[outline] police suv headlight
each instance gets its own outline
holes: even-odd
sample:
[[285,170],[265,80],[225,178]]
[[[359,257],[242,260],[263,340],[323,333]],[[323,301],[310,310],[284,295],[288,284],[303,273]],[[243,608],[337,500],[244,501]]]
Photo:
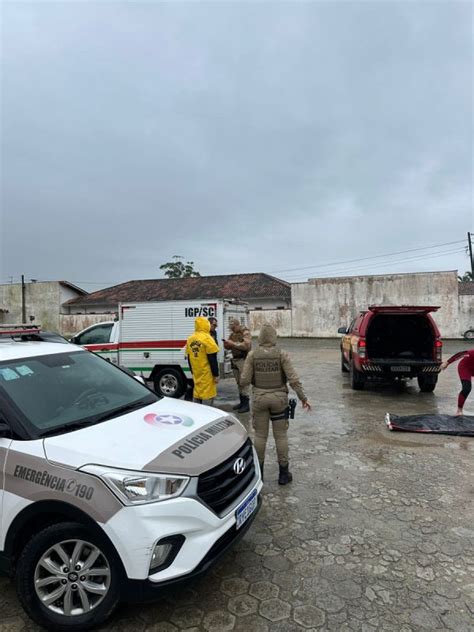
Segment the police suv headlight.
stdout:
[[174,475],[156,474],[145,472],[138,472],[93,466],[87,466],[81,469],[90,474],[100,477],[125,505],[133,505],[157,502],[170,499],[181,495],[189,482],[189,477]]

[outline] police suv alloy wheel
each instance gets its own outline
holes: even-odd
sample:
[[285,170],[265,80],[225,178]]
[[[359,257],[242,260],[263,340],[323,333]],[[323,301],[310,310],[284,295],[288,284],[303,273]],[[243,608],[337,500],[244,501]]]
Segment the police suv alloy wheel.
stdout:
[[176,369],[170,368],[161,370],[154,376],[154,389],[157,394],[163,397],[180,398],[184,393],[186,389],[186,382],[181,372]]
[[24,609],[35,622],[50,630],[60,631],[89,629],[103,622],[111,615],[119,600],[120,570],[110,546],[84,526],[76,523],[60,523],[46,528],[34,535],[23,550],[18,561],[17,572],[17,592]]

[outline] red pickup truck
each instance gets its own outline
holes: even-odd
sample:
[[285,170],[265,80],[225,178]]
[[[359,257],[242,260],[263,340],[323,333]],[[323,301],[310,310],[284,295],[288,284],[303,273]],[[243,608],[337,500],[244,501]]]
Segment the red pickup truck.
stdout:
[[341,371],[350,373],[351,385],[354,390],[361,390],[368,379],[381,378],[391,380],[416,377],[421,392],[431,392],[435,389],[442,360],[442,343],[439,330],[431,314],[440,308],[432,306],[377,306],[373,305],[353,320],[348,328],[342,327],[337,332],[344,335],[341,341]]

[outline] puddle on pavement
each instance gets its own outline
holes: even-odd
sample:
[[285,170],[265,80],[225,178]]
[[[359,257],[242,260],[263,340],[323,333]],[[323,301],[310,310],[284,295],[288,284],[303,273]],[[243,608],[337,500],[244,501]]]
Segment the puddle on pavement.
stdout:
[[446,442],[446,437],[442,435],[433,433],[429,435],[430,441],[427,441],[427,434],[411,434],[412,440],[406,438],[408,433],[391,432],[387,430],[385,431],[376,431],[367,437],[369,441],[378,444],[389,445],[412,448],[426,447],[433,448],[441,447],[453,449],[457,449],[474,452],[474,438],[450,437],[450,441]]

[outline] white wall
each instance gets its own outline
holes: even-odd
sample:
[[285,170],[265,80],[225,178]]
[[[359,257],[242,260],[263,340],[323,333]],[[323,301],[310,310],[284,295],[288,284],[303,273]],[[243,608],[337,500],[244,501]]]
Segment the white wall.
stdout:
[[364,277],[351,277],[311,280],[306,283],[292,284],[293,337],[333,337],[337,335],[337,329],[341,326],[347,326],[354,316],[371,304],[406,305],[437,305],[442,307],[434,316],[443,337],[459,337],[458,283],[456,271],[448,272],[405,274]]
[[459,295],[459,334],[461,335],[468,329],[474,329],[474,295]]
[[60,314],[60,333],[65,336],[70,336],[77,333],[90,326],[105,321],[113,321],[116,315],[117,314],[98,314],[94,315],[82,314],[72,314],[70,315]]
[[[58,282],[45,282],[25,283],[25,304],[26,320],[30,323],[30,317],[34,317],[34,324],[41,325],[45,330],[60,331],[59,317],[61,297],[64,287]],[[0,306],[8,310],[8,314],[2,314],[3,323],[22,323],[22,286],[18,284],[0,284]],[[69,298],[78,297],[78,293],[68,289]]]
[[95,306],[93,305],[87,306],[77,305],[71,305],[71,306],[64,304],[61,307],[61,314],[93,314],[116,313],[118,309],[118,303],[114,304],[104,305],[99,305]]
[[292,312],[289,308],[285,310],[264,310],[250,311],[250,325],[252,336],[259,336],[261,326],[265,323],[271,324],[276,330],[279,337],[292,337]]
[[291,308],[291,299],[275,299],[271,298],[251,299],[246,298],[242,299],[249,303],[249,309],[254,309],[258,308],[264,310],[271,310],[281,308]]

